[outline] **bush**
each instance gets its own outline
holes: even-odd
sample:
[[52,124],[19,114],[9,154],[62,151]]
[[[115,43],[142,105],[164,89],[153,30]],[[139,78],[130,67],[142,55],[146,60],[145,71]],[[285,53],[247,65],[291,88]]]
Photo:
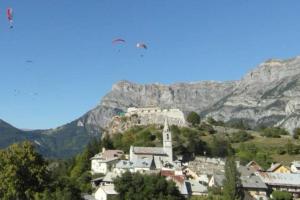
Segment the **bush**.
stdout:
[[200,124],[200,116],[195,112],[190,112],[187,117],[187,122],[191,123],[193,126]]
[[292,194],[288,192],[284,191],[273,191],[271,197],[272,195],[272,199],[275,200],[292,200],[293,198]]
[[295,139],[299,139],[300,133],[300,128],[295,128],[293,132],[293,138]]
[[223,126],[226,124],[224,122],[219,120],[220,121],[216,121],[213,117],[208,117],[207,120],[208,123],[212,125],[219,126]]
[[164,199],[181,200],[185,199],[180,193],[175,183],[171,181],[167,181],[164,177],[156,175],[144,175],[137,173],[124,172],[121,177],[117,177],[114,181],[115,189],[118,193],[117,198],[115,199],[123,200],[127,200],[150,199]]
[[198,129],[201,131],[203,131],[210,134],[215,134],[216,133],[216,129],[215,131],[214,128],[209,124],[205,123],[201,123],[200,127]]
[[278,127],[269,127],[271,128],[267,128],[263,129],[261,135],[266,137],[279,138],[282,136],[280,135],[288,135],[288,133],[285,129]]
[[209,146],[210,155],[216,157],[225,157],[233,154],[233,150],[234,151],[230,144],[226,139],[219,137],[217,137],[213,136],[213,139]]
[[243,142],[247,141],[254,138],[253,137],[253,136],[245,131],[237,131],[239,132],[235,132],[231,134],[230,141],[233,143]]
[[245,130],[249,130],[251,129],[250,126],[243,120],[241,119],[239,120],[226,122],[225,125],[225,126],[237,129]]

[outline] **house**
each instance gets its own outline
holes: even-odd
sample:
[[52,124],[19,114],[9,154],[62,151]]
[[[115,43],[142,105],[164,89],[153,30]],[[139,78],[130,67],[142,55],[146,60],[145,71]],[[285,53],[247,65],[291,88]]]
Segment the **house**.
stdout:
[[105,174],[109,171],[110,171],[113,166],[113,165],[117,163],[119,159],[117,158],[116,158],[105,160],[101,158],[96,155],[97,156],[92,157],[91,160],[91,173],[94,174]]
[[251,168],[255,171],[263,171],[263,169],[258,163],[254,161],[251,161],[245,166]]
[[271,166],[267,171],[267,172],[280,173],[290,173],[290,171],[288,167],[284,166],[280,163],[277,163],[273,164],[273,162]]
[[171,180],[175,183],[178,188],[180,192],[183,196],[188,197],[189,194],[185,180],[185,176],[181,174],[182,175],[178,175],[175,170],[161,170],[160,175],[166,177],[167,180]]
[[286,173],[278,173],[264,172],[260,172],[262,173],[258,173],[258,174],[262,180],[268,187],[270,190],[274,190],[287,191],[293,194],[294,197],[300,197],[300,174]]
[[97,190],[94,195],[96,200],[108,200],[113,197],[117,195],[118,193],[115,191],[114,186],[115,185],[103,185],[105,186],[100,186]]
[[296,173],[300,174],[300,161],[293,161],[291,164],[291,171],[292,173]]
[[153,158],[155,163],[156,167],[160,169],[166,165],[169,164],[173,163],[173,158],[172,139],[172,135],[169,129],[168,124],[166,119],[165,121],[164,128],[162,133],[163,137],[163,147],[139,147],[131,146],[130,149],[130,161],[133,162],[137,160],[141,160],[146,158],[151,159]]
[[253,198],[258,200],[262,199],[263,200],[267,200],[267,192],[268,188],[266,184],[262,181],[260,177],[255,174],[255,169],[247,166],[240,166],[239,165],[238,170],[240,174],[241,186],[244,192],[246,192]]
[[213,158],[202,156],[196,156],[194,161],[189,161],[188,165],[189,169],[196,173],[197,174],[206,174],[210,176],[211,176],[216,173],[224,173],[225,160],[221,158]]
[[221,188],[223,187],[223,183],[225,179],[225,175],[223,174],[213,174],[208,184],[209,187],[221,187]]
[[194,196],[204,196],[208,195],[208,190],[207,186],[204,185],[199,182],[200,181],[194,180],[187,180],[186,182],[188,193],[189,191],[189,195]]
[[107,150],[104,148],[103,148],[101,153],[97,154],[89,160],[91,160],[91,173],[94,174],[98,174],[100,173],[105,174],[109,171],[111,170],[111,169],[118,161],[124,154],[124,152],[120,150]]
[[130,161],[126,160],[121,160],[115,165],[114,172],[119,175],[127,171],[132,172],[138,172],[143,173],[147,171],[156,170],[156,166],[154,160],[154,158],[142,158],[144,159],[139,159]]

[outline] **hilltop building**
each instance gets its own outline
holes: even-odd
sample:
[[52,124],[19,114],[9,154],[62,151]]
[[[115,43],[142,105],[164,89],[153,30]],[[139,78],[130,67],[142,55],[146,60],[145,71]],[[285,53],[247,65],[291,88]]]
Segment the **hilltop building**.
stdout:
[[130,107],[125,114],[126,117],[137,116],[139,119],[139,123],[140,125],[159,124],[163,125],[165,119],[167,119],[169,124],[172,125],[182,126],[186,126],[186,122],[185,119],[184,114],[181,110],[177,109],[162,109],[158,107],[150,107],[142,108]]

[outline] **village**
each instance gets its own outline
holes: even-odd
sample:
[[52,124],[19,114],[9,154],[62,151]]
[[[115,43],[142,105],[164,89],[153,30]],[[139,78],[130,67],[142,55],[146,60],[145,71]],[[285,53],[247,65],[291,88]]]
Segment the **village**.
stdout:
[[[225,164],[226,160],[223,158],[214,158],[203,156],[199,156],[190,162],[185,162],[178,156],[173,155],[172,140],[172,133],[169,128],[168,117],[164,121],[164,126],[162,134],[163,142],[162,147],[147,147],[131,146],[129,154],[124,154],[123,150],[112,150],[103,148],[101,152],[95,155],[91,158],[91,171],[92,175],[99,175],[99,177],[93,179],[91,184],[95,190],[93,198],[97,200],[106,200],[118,194],[115,190],[113,182],[116,177],[120,176],[127,171],[134,173],[149,174],[154,174],[163,176],[167,179],[175,182],[181,194],[188,198],[194,196],[207,196],[210,188],[217,188],[222,190],[225,177]],[[254,160],[243,166],[236,160],[236,166],[240,176],[242,190],[245,194],[246,199],[268,200],[273,191],[287,191],[292,194],[294,198],[300,198],[300,161],[294,161],[288,166],[278,163],[273,163],[269,169],[265,170]]]

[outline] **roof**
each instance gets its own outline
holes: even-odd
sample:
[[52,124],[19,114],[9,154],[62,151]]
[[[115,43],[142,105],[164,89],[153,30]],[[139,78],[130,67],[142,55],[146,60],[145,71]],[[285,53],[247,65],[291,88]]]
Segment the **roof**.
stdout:
[[113,162],[114,161],[119,160],[119,158],[104,159],[97,157],[93,156],[95,157],[93,157],[89,160],[97,160],[98,162],[105,163]]
[[130,169],[134,168],[134,163],[130,161],[126,160],[121,160],[116,164],[116,168],[123,169]]
[[171,170],[161,170],[160,174],[162,174],[160,175],[171,179],[175,182],[177,182],[181,184],[184,184],[185,178],[183,175],[175,175],[175,171]]
[[239,165],[238,170],[242,177],[243,176],[249,176],[253,174],[255,174],[255,172],[253,168],[245,166],[240,166]]
[[86,194],[82,194],[82,198],[85,200],[96,200],[96,198],[92,195]]
[[134,167],[137,168],[150,168],[152,165],[153,162],[154,166],[155,166],[153,159],[154,158],[145,158],[143,159],[138,159],[133,161],[134,163]]
[[223,174],[215,174],[213,175],[214,181],[216,186],[223,186],[223,183],[225,179],[225,175]]
[[157,155],[167,155],[162,147],[132,147],[133,153],[138,154],[143,154],[154,155],[152,154]]
[[253,168],[255,171],[262,171],[263,169],[258,163],[254,161],[251,161],[245,166]]
[[103,185],[105,186],[100,186],[99,189],[101,188],[106,194],[110,195],[114,195],[119,194],[115,191],[114,186],[115,185]]
[[273,172],[277,169],[283,165],[280,163],[275,163],[274,165],[273,163],[269,169],[267,169],[267,172]]
[[117,176],[118,175],[112,172],[108,172],[105,176],[102,181],[105,182],[113,182],[113,178],[114,180]]
[[121,150],[105,150],[102,152],[97,154],[91,158],[91,160],[95,159],[99,160],[103,160],[104,163],[107,159],[109,161],[118,159],[125,153]]
[[293,161],[292,164],[293,165],[297,168],[300,168],[300,161]]
[[241,183],[243,188],[251,188],[262,189],[266,190],[267,188],[266,184],[261,180],[261,178],[255,175],[251,175],[249,176],[242,176],[240,177]]
[[187,188],[190,194],[193,193],[204,193],[208,192],[208,190],[207,186],[203,185],[197,181],[195,180],[190,180],[186,181]]
[[102,154],[102,158],[104,159],[108,159],[119,158],[125,153],[121,150],[105,150]]
[[279,173],[278,173],[263,172],[259,173],[259,175],[262,180],[265,184],[270,185],[287,186],[300,187],[300,174]]
[[154,164],[153,158],[146,158],[142,159],[138,159],[131,161],[125,160],[121,160],[116,164],[116,168],[123,169],[141,168],[148,168],[155,167],[155,162]]

